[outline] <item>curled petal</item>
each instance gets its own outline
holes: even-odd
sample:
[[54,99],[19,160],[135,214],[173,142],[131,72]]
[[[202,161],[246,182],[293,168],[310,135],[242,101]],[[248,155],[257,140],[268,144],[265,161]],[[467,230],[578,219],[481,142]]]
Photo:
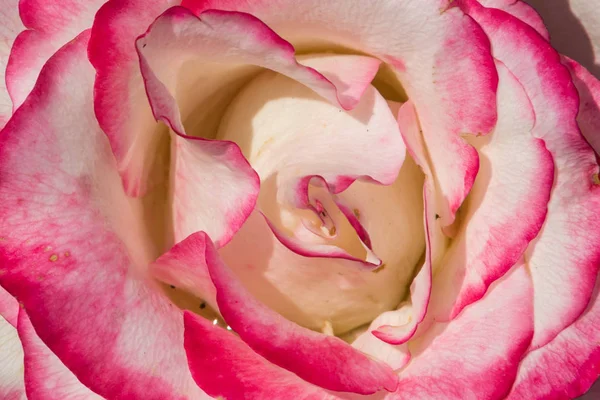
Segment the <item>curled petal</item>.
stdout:
[[522,257],[527,247],[540,231],[547,214],[547,207],[554,179],[554,166],[552,158],[543,141],[531,135],[535,120],[532,106],[521,84],[506,68],[502,63],[497,62],[500,80],[498,91],[498,123],[490,136],[471,141],[479,150],[481,167],[469,198],[463,206],[460,226],[436,276],[434,285],[436,289],[432,301],[431,316],[437,320],[448,320],[457,316],[465,306],[479,300],[492,282],[501,277]]
[[532,293],[531,280],[524,266],[520,264],[502,279],[496,282],[482,300],[469,306],[455,319],[449,323],[434,323],[423,335],[409,342],[412,358],[410,362],[401,372],[399,390],[389,395],[387,399],[464,399],[503,398],[509,391],[517,373],[518,364],[529,345],[533,332],[532,316],[533,312],[531,301]]
[[[159,293],[145,277],[144,266],[155,256],[146,242],[139,204],[125,195],[105,136],[95,121],[92,102],[94,71],[87,58],[89,32],[85,32],[54,55],[43,69],[35,88],[4,129],[0,138],[0,223],[2,240],[0,244],[0,284],[22,304],[40,338],[78,378],[83,384],[102,396],[110,399],[206,397],[195,384],[185,364],[182,314]],[[76,82],[80,90],[75,91],[63,82]]]
[[238,335],[256,352],[274,364],[293,372],[306,381],[330,390],[345,391],[363,394],[370,394],[383,389],[390,391],[395,390],[397,378],[391,369],[383,364],[369,358],[337,338],[317,333],[301,327],[277,314],[251,296],[232,272],[223,262],[205,233],[201,232],[189,236],[188,242],[204,243],[206,251],[204,266],[202,258],[197,259],[196,267],[207,269],[216,288],[218,307],[225,320]]
[[492,42],[494,56],[503,63],[522,85],[531,102],[537,120],[532,131],[534,136],[543,140],[555,163],[555,175],[552,195],[548,205],[548,214],[541,232],[528,248],[525,255],[534,283],[535,335],[531,348],[543,346],[579,317],[589,302],[600,265],[600,247],[596,245],[600,239],[600,215],[596,212],[600,205],[600,186],[594,183],[598,168],[594,153],[581,134],[576,122],[579,99],[567,68],[561,64],[560,55],[533,28],[501,10],[485,8],[475,1],[466,0],[459,3],[482,27]]
[[189,312],[185,312],[184,318],[185,324],[185,346],[189,364],[192,375],[200,387],[213,397],[223,396],[225,398],[269,398],[273,399],[286,398],[305,400],[331,400],[339,398],[322,389],[304,381],[288,371],[282,369],[263,358],[246,345],[242,340],[233,334],[217,326],[213,326],[210,322]]
[[42,0],[20,0],[18,9],[23,23],[27,29],[20,33],[13,44],[6,72],[6,84],[15,109],[23,103],[33,87],[44,64],[61,46],[78,36],[82,31],[91,28],[95,13],[106,0],[69,0],[58,2],[49,2]]

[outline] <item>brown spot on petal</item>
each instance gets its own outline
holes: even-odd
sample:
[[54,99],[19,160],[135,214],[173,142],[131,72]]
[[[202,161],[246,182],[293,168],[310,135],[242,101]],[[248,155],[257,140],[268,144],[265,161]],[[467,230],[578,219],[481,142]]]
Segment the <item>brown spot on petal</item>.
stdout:
[[59,258],[57,254],[53,254],[49,257],[49,261],[52,262],[54,262],[58,260],[58,258]]
[[600,178],[598,173],[596,173],[592,175],[592,182],[596,185],[600,185]]

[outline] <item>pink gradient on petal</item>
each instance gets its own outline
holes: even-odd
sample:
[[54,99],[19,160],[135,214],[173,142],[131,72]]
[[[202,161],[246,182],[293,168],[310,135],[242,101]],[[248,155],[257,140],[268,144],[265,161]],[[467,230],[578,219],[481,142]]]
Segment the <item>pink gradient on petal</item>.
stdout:
[[197,384],[211,396],[232,399],[275,399],[332,400],[338,398],[322,389],[304,381],[295,375],[271,363],[252,350],[239,338],[232,333],[212,324],[208,321],[189,312],[184,313],[185,334],[184,342],[190,369]]
[[224,263],[220,259],[209,238],[203,233],[191,235],[190,240],[196,240],[201,243],[206,243],[206,266],[217,291],[217,302],[224,319],[231,327],[253,350],[275,364],[295,373],[305,380],[319,386],[332,390],[369,394],[385,389],[391,391],[396,389],[397,377],[390,368],[379,362],[372,360],[336,337],[327,336],[301,327],[290,321],[285,319],[252,297]]
[[72,399],[99,400],[104,399],[84,386],[60,360],[42,341],[37,335],[26,313],[20,309],[18,319],[18,334],[23,346],[24,354],[25,388],[29,399],[59,400]]
[[548,207],[548,215],[541,232],[526,252],[534,284],[535,320],[535,334],[532,344],[532,350],[545,345],[580,316],[589,302],[600,264],[600,247],[596,246],[600,238],[600,215],[596,212],[600,204],[600,186],[593,184],[593,176],[599,172],[595,154],[584,139],[576,122],[579,109],[579,98],[568,70],[561,62],[560,55],[530,26],[501,10],[485,8],[475,0],[464,0],[457,3],[482,26],[493,44],[493,56],[500,60],[522,84],[533,106],[537,118],[532,135],[543,140],[553,157],[556,169],[553,191]]

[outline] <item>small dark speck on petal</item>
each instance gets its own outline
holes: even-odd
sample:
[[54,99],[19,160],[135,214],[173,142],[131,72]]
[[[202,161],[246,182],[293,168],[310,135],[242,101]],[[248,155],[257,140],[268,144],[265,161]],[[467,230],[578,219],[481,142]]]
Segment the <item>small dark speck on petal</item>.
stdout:
[[205,303],[201,303],[200,306],[201,309],[203,309],[207,306],[206,305]]
[[175,289],[176,287],[174,285],[170,285],[170,288]]
[[440,218],[439,214],[435,214],[435,218],[436,220]]

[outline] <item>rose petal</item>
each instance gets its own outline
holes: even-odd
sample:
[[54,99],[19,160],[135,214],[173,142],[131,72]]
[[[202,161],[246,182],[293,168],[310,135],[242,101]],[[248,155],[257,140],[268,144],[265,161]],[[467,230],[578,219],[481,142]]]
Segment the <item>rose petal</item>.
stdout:
[[[497,78],[492,58],[489,53],[489,42],[479,27],[456,8],[441,9],[439,0],[422,0],[417,8],[410,2],[370,2],[357,9],[353,3],[341,0],[324,2],[315,0],[299,2],[284,0],[275,3],[264,1],[243,2],[231,0],[185,0],[181,3],[198,14],[206,9],[217,9],[247,12],[258,17],[283,37],[295,44],[309,48],[314,43],[336,44],[374,55],[395,66],[395,72],[418,111],[428,149],[434,164],[435,177],[443,198],[438,211],[444,225],[452,222],[456,211],[470,190],[478,169],[477,153],[457,135],[462,132],[479,133],[489,132],[494,126],[496,118],[495,94]],[[399,27],[403,27],[401,35],[389,35]]]
[[17,318],[19,307],[17,300],[4,289],[0,285],[0,316],[5,317],[3,318],[16,328],[17,325]]
[[109,139],[126,192],[133,196],[141,196],[150,188],[164,181],[161,168],[154,168],[154,164],[161,164],[163,155],[160,148],[164,146],[164,138],[152,114],[143,85],[138,57],[133,47],[136,38],[144,32],[160,13],[172,6],[177,4],[177,0],[138,0],[118,1],[106,1],[95,16],[89,47],[89,58],[96,70],[96,79],[94,85],[94,107],[99,124]]
[[471,141],[478,149],[481,162],[479,173],[467,202],[463,205],[460,226],[435,278],[435,291],[430,309],[431,317],[439,321],[447,321],[457,316],[465,306],[479,300],[492,282],[501,277],[521,258],[527,247],[539,232],[546,217],[547,207],[554,178],[554,166],[551,154],[546,149],[543,141],[530,135],[536,120],[533,109],[523,87],[501,62],[497,62],[499,76],[498,101],[498,123],[490,136]]
[[563,57],[563,64],[568,67],[572,78],[579,95],[579,109],[577,121],[583,135],[587,141],[595,151],[598,156],[600,153],[600,81],[583,67],[573,60]]
[[69,0],[58,2],[50,2],[43,0],[20,0],[18,9],[23,23],[27,29],[20,33],[13,44],[6,72],[6,84],[15,109],[23,103],[33,87],[44,64],[59,48],[85,30],[91,28],[95,13],[106,0]]
[[516,382],[507,400],[539,398],[548,399],[572,399],[580,396],[588,390],[600,375],[600,349],[597,345],[600,341],[600,300],[598,296],[599,283],[597,285],[591,301],[584,313],[574,323],[558,334],[554,339],[544,346],[531,352],[521,361]]
[[305,382],[293,374],[272,364],[253,351],[241,340],[233,334],[217,326],[213,326],[210,322],[189,312],[185,312],[185,346],[192,375],[200,387],[213,397],[258,399],[262,398],[277,399],[283,398],[321,400],[339,398],[322,389]]
[[[205,398],[185,365],[182,313],[153,288],[145,276],[144,266],[154,255],[153,250],[145,248],[144,228],[138,200],[129,199],[123,191],[108,142],[95,121],[92,102],[94,71],[87,58],[88,31],[56,53],[43,69],[36,86],[26,101],[17,111],[0,136],[0,225],[4,239],[0,244],[0,284],[22,304],[40,338],[83,383],[97,393],[110,399],[151,398],[172,399],[187,395],[194,398]],[[73,91],[75,81],[79,90]]]
[[[307,256],[336,257],[362,261],[377,267],[381,262],[364,241],[360,243],[360,236],[330,195],[340,193],[358,179],[389,185],[395,181],[404,160],[405,148],[396,122],[384,98],[371,85],[366,89],[362,98],[353,110],[345,112],[325,101],[308,88],[282,75],[265,72],[246,85],[231,104],[222,120],[218,137],[240,143],[242,150],[261,178],[262,186],[259,202],[260,211],[269,219],[269,224],[280,241],[294,252]],[[315,58],[303,58],[302,63],[309,65],[333,67],[344,60],[344,56],[319,56]],[[314,221],[316,230],[323,226],[330,230],[327,237],[309,230]],[[317,213],[330,220],[332,227],[317,219]],[[308,215],[295,211],[304,208]],[[349,232],[356,240],[353,244]]]
[[81,383],[64,365],[57,356],[49,350],[37,335],[29,319],[24,311],[20,310],[19,314],[18,333],[23,347],[24,357],[25,383],[28,400],[71,400],[96,400],[103,399]]
[[0,315],[0,355],[2,355],[2,361],[0,364],[0,398],[8,400],[26,400],[23,369],[23,350],[15,327]]
[[481,25],[493,44],[493,55],[506,65],[523,86],[532,104],[537,119],[532,134],[543,141],[553,157],[556,170],[553,191],[548,207],[548,214],[540,235],[532,242],[525,255],[534,282],[535,332],[532,348],[543,346],[579,317],[589,302],[600,264],[600,247],[596,245],[600,240],[600,215],[596,212],[600,205],[600,186],[594,184],[593,177],[599,172],[594,153],[582,136],[575,120],[578,110],[578,96],[567,69],[561,64],[559,55],[534,29],[506,13],[496,9],[486,9],[475,1],[466,0],[461,3],[465,10]]
[[508,393],[516,375],[519,361],[529,345],[533,332],[533,316],[531,279],[522,263],[501,279],[493,284],[489,292],[479,301],[465,308],[463,313],[449,323],[434,323],[423,336],[409,342],[413,358],[400,375],[400,383],[398,391],[386,397],[390,399],[491,399],[502,398]]
[[251,296],[232,272],[221,260],[210,240],[202,231],[189,236],[184,242],[191,243],[196,242],[198,247],[205,246],[205,259],[196,259],[197,269],[207,268],[217,291],[217,301],[219,309],[225,320],[238,335],[256,352],[271,362],[297,374],[301,378],[320,387],[332,390],[369,394],[382,389],[395,390],[397,378],[389,367],[371,359],[355,350],[338,338],[317,333],[301,327],[277,314]]
[[539,34],[549,41],[549,34],[544,22],[534,7],[533,7],[522,0],[477,0],[484,6],[490,8],[496,8],[508,13],[534,28]]
[[6,77],[5,75],[11,49],[14,42],[17,36],[24,28],[19,15],[19,0],[3,0],[0,12],[0,19],[2,23],[0,26],[0,129],[4,126],[12,114],[13,110],[13,105],[6,87]]

